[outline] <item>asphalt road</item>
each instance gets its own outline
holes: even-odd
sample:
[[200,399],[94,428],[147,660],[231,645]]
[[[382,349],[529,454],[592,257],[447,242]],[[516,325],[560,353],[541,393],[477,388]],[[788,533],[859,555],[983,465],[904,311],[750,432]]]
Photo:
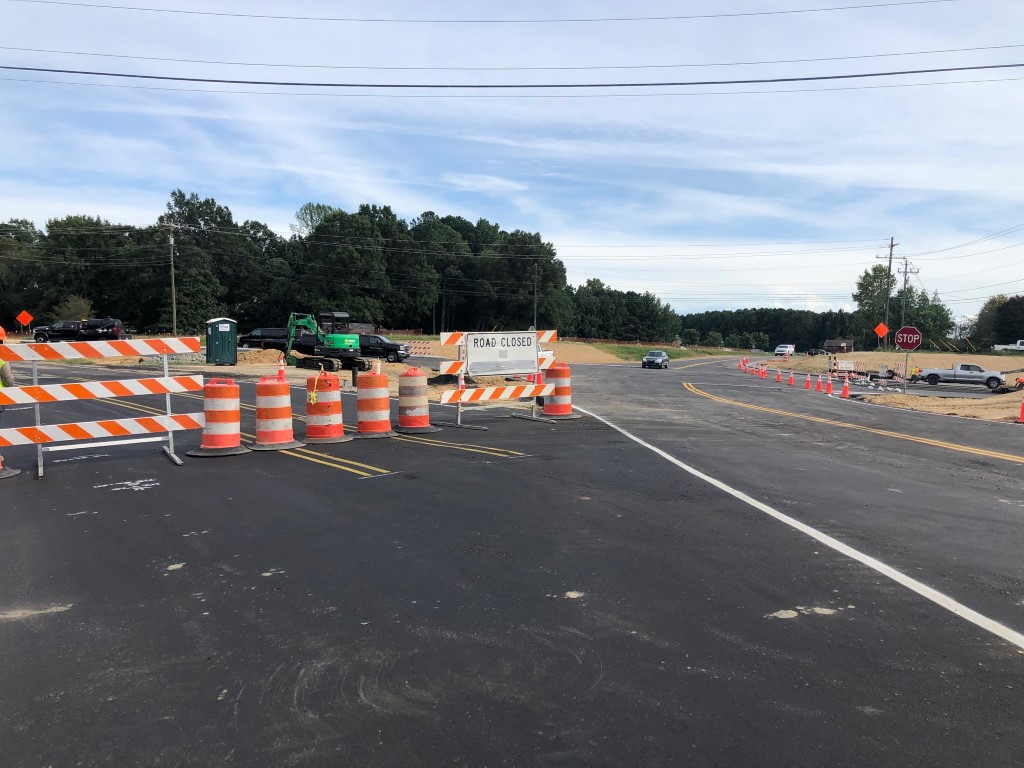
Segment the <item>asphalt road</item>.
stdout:
[[[176,468],[150,444],[51,454],[41,482],[29,472],[0,482],[8,500],[0,517],[0,652],[0,765],[308,766],[377,765],[871,765],[1018,765],[1024,739],[1019,723],[1024,650],[992,627],[1024,632],[1022,567],[1024,428],[888,410],[757,381],[722,360],[661,371],[605,366],[573,367],[574,403],[595,415],[554,425],[507,418],[503,411],[472,412],[466,422],[490,427],[216,459],[190,459]],[[161,397],[44,406],[44,422],[123,418],[162,407]],[[123,377],[78,366],[52,366],[58,379]],[[33,448],[5,449],[8,464],[32,470]],[[28,424],[32,411],[7,409],[2,426]],[[176,412],[200,410],[195,398],[174,397]],[[178,433],[179,452],[198,445],[198,433]],[[922,596],[907,584],[934,588],[940,596]],[[245,410],[242,431],[253,433],[252,411]],[[348,422],[355,413],[354,397],[344,397]],[[450,420],[450,410],[434,408],[434,421]],[[254,403],[253,386],[245,383],[242,401]],[[853,549],[837,552],[827,535]]]

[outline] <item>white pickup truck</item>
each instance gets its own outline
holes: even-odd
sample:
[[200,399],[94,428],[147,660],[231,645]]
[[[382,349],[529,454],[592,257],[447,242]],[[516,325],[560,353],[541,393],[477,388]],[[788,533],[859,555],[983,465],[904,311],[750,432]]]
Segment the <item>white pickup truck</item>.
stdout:
[[985,370],[981,365],[966,363],[958,363],[954,367],[943,369],[930,368],[921,370],[911,377],[910,381],[925,381],[932,386],[941,383],[972,384],[983,384],[993,391],[1006,385],[1005,376],[1000,372]]
[[1020,339],[1015,344],[1001,345],[995,345],[993,350],[1014,351],[1019,351],[1024,352],[1024,339]]

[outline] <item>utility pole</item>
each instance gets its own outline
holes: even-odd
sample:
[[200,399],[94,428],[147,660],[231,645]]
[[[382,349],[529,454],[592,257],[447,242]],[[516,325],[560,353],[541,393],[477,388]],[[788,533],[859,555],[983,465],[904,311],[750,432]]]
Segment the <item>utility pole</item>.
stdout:
[[[892,280],[892,264],[894,248],[897,245],[891,236],[889,246],[887,279],[885,287],[886,294],[885,297],[885,315],[884,324],[888,328],[890,316],[890,299]],[[885,337],[885,347],[888,348],[888,332]],[[875,257],[878,258],[885,258],[883,257]]]
[[908,282],[910,274],[918,274],[920,270],[905,259],[902,266],[902,271],[904,279],[903,284],[903,295],[901,315],[901,326],[906,324],[906,317],[905,319],[908,287]]
[[533,326],[536,330],[537,326],[538,302],[538,265],[536,261],[534,263],[534,297],[533,320]]
[[174,258],[174,247],[173,224],[171,224],[169,233],[170,255],[171,288],[172,310],[172,333],[175,338],[178,335],[177,328],[176,293]]

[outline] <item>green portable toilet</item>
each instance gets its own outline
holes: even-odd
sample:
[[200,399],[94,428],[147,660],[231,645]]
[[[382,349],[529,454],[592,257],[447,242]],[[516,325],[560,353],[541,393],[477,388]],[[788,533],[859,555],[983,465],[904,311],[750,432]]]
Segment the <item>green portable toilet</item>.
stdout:
[[207,364],[224,365],[237,365],[237,322],[229,318],[216,318],[206,321],[206,360]]

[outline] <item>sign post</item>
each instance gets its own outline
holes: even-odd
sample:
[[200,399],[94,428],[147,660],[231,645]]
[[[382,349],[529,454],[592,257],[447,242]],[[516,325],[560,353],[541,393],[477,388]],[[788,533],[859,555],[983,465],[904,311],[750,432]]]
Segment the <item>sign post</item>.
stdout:
[[905,395],[906,393],[909,370],[909,352],[917,349],[923,341],[923,336],[919,330],[913,326],[903,326],[895,333],[895,346],[899,349],[905,350],[904,385],[903,391]]

